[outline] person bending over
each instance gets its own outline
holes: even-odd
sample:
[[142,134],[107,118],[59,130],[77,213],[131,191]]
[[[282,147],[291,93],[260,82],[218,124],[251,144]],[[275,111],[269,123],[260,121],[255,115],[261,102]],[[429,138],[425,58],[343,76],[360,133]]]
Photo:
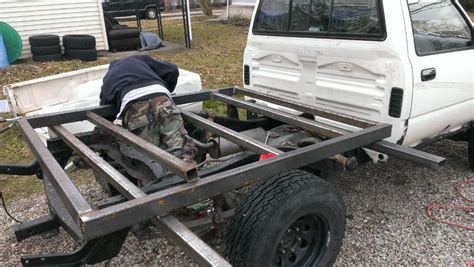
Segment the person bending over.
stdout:
[[179,72],[177,66],[168,62],[154,59],[146,55],[140,55],[126,57],[112,62],[103,80],[100,96],[100,105],[112,104],[116,107],[117,119],[122,119],[123,126],[133,133],[154,144],[185,161],[194,162],[194,157],[197,151],[196,146],[185,130],[183,120],[178,109],[174,103],[170,95],[175,89]]

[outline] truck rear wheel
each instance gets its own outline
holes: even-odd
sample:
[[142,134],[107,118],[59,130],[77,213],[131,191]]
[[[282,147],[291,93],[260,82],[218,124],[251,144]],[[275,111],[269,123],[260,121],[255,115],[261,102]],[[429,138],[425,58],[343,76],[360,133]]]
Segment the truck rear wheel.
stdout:
[[474,171],[474,125],[470,130],[468,134],[468,159],[471,170]]
[[345,209],[341,195],[334,190],[326,181],[312,174],[298,170],[293,170],[278,175],[260,184],[250,193],[237,210],[226,241],[225,253],[231,264],[237,266],[327,266],[334,263],[341,246],[345,230]]

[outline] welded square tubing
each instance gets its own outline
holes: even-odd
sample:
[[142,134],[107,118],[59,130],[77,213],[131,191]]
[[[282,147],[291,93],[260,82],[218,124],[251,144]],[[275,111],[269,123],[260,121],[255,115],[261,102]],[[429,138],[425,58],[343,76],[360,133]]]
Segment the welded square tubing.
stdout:
[[253,163],[192,182],[170,188],[151,194],[139,199],[132,200],[86,214],[81,215],[80,227],[87,238],[95,238],[143,221],[155,216],[165,215],[174,210],[212,197],[271,177],[281,172],[298,168],[350,150],[356,149],[381,140],[391,135],[391,125],[381,124],[363,130],[334,138],[319,143],[282,154],[270,159]]

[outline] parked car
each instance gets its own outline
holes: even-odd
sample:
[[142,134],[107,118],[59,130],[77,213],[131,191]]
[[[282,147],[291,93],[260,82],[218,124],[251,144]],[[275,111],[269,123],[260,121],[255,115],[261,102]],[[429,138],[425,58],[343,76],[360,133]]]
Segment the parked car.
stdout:
[[104,11],[115,17],[136,16],[137,10],[141,18],[156,19],[158,12],[161,12],[165,10],[165,5],[164,0],[103,0],[102,3],[103,11]]

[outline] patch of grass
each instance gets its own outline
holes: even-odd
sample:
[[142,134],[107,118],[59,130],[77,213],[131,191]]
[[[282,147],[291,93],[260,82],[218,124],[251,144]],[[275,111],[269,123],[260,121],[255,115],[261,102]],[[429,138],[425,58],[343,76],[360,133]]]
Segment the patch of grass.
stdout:
[[43,182],[34,176],[9,176],[8,179],[4,179],[0,180],[0,188],[7,204],[18,198],[26,198],[30,195],[41,191],[44,187]]
[[[202,21],[206,18],[193,18],[193,36],[192,49],[182,49],[178,51],[163,53],[158,50],[150,54],[155,57],[173,62],[181,68],[195,72],[201,75],[204,88],[216,88],[236,85],[240,86],[242,79],[242,63],[247,34],[245,28]],[[60,62],[36,63],[30,59],[20,60],[9,68],[0,70],[0,85],[4,85],[90,67],[110,63],[112,59],[105,57],[101,57],[95,62],[68,61]],[[0,164],[9,163],[17,164],[29,162],[34,158],[17,130],[13,129],[0,135]],[[2,176],[0,180],[0,189],[5,193],[5,197],[10,200],[14,197],[26,196],[35,192],[41,191],[43,187],[41,182],[34,177],[30,177]],[[182,20],[167,20],[164,29],[164,36],[167,41],[180,44],[184,43]],[[217,102],[207,101],[204,108],[213,110],[219,114],[223,114],[227,111],[225,106]],[[80,183],[92,180],[90,173],[79,172],[73,175]],[[157,26],[151,20],[143,23],[144,28]],[[0,128],[5,125],[0,122]],[[0,94],[0,99],[4,96]]]
[[[216,23],[195,23],[193,26],[193,34],[194,38],[191,50],[184,50],[176,54],[153,54],[158,57],[174,62],[180,67],[200,74],[202,78],[204,88],[215,88],[233,85],[241,85],[242,81],[242,70],[243,52],[246,41],[246,34],[244,28]],[[173,34],[165,32],[165,39],[168,33],[170,36],[174,36],[177,43],[183,42],[182,30],[178,27],[174,27]]]
[[21,135],[16,127],[1,134],[0,135],[0,143],[1,141],[0,150],[0,157],[1,159],[0,164],[10,163],[11,164],[15,164],[26,163],[31,162],[34,158],[29,149],[26,145],[21,137]]
[[[157,21],[155,20],[141,20],[141,26],[143,31],[152,30],[156,30],[157,28]],[[162,20],[163,26],[165,30],[170,26],[174,26],[180,23],[182,28],[182,24],[183,20],[182,18],[177,18],[175,19],[164,19]],[[193,23],[198,22],[204,21],[217,18],[217,16],[194,16],[193,15],[192,20]],[[137,24],[135,20],[130,21],[120,22],[120,24],[129,26],[130,27],[137,27]]]
[[[173,62],[181,68],[199,73],[202,77],[203,86],[206,88],[213,88],[232,85],[241,85],[242,61],[243,51],[245,46],[247,34],[244,28],[230,25],[225,25],[218,23],[202,22],[197,18],[193,18],[193,36],[192,49],[183,49],[176,52],[171,52],[163,53],[158,50],[151,53],[152,56]],[[28,59],[20,60],[8,68],[0,70],[0,84],[3,86],[9,84],[76,70],[95,66],[110,63],[112,59],[105,57],[99,57],[98,61],[90,62],[83,62],[76,60],[71,61],[38,63]],[[172,20],[164,28],[164,32],[165,40],[171,42],[183,45],[184,41],[183,27],[179,20]],[[152,23],[152,21],[146,21],[146,25]]]
[[[5,200],[7,204],[16,199],[17,198],[26,198],[30,195],[44,190],[44,186],[42,180],[40,180],[35,176],[9,176],[8,179],[0,179],[0,188],[4,196]],[[95,180],[92,171],[88,170],[78,170],[68,174],[74,182],[75,185],[78,186],[89,183]]]

